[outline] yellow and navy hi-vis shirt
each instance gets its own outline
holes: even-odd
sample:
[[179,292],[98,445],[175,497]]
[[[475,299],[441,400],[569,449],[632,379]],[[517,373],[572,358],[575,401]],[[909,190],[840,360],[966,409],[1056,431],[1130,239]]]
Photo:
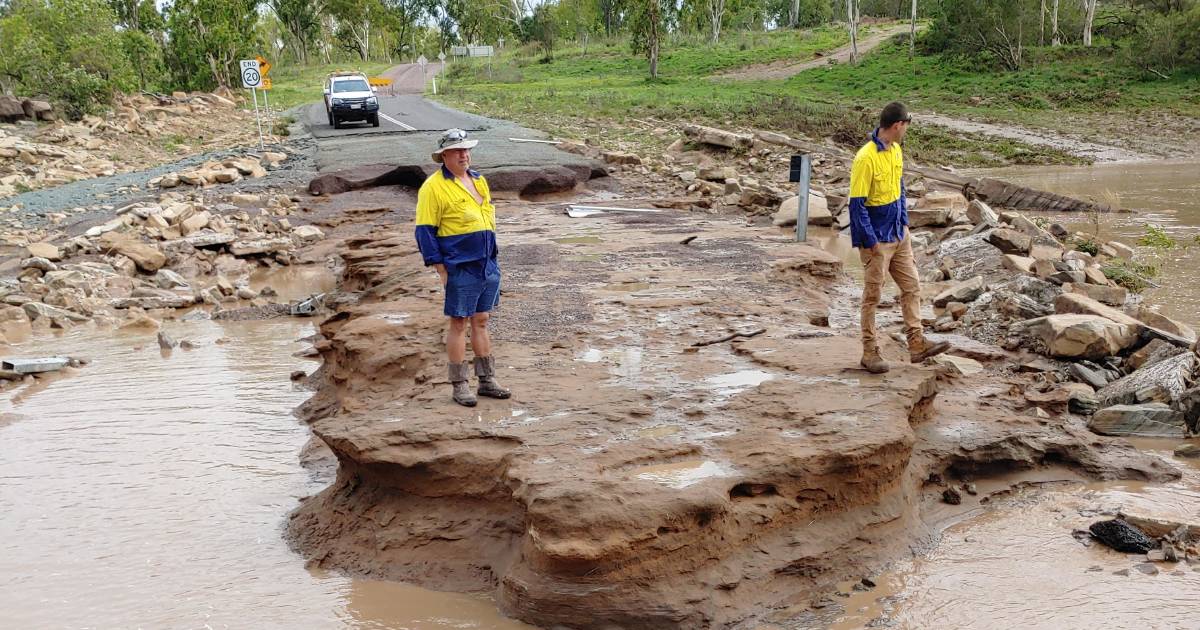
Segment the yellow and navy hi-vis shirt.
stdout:
[[850,190],[850,222],[852,245],[858,248],[870,249],[878,242],[895,242],[901,240],[908,222],[905,187],[903,181],[903,159],[901,147],[896,142],[886,147],[878,136],[879,128],[871,134],[871,140],[858,151],[852,164]]
[[419,190],[417,203],[415,236],[426,266],[437,264],[455,265],[479,260],[496,259],[498,250],[495,234],[495,211],[486,180],[475,170],[467,170],[483,202],[479,203],[444,165],[439,171],[429,176]]

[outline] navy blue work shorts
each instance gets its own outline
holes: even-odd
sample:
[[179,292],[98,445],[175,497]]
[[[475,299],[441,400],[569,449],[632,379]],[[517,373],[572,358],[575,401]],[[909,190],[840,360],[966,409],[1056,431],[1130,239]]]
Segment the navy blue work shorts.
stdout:
[[461,318],[484,312],[489,312],[499,304],[501,274],[497,261],[490,259],[486,259],[455,265],[445,264],[448,277],[445,292],[444,314],[449,317]]

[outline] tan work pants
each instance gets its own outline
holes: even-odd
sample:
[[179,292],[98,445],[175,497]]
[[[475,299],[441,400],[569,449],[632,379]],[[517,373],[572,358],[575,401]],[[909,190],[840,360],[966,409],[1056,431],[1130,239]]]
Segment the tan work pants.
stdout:
[[910,342],[921,337],[923,333],[920,311],[920,284],[909,232],[906,227],[903,241],[879,244],[879,253],[866,249],[859,249],[860,258],[864,266],[864,285],[861,307],[862,342],[865,349],[877,348],[876,312],[886,274],[890,274],[901,291],[901,304],[906,336]]

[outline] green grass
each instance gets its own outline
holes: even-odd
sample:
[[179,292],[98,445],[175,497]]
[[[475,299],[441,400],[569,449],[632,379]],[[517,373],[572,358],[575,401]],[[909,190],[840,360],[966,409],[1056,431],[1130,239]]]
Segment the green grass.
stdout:
[[[801,32],[733,33],[715,47],[699,41],[672,41],[663,49],[659,80],[648,79],[646,59],[632,54],[626,41],[592,43],[585,53],[579,45],[561,49],[548,62],[533,48],[516,49],[493,61],[454,64],[441,95],[450,104],[488,115],[505,117],[567,137],[587,135],[573,132],[601,120],[620,125],[630,117],[709,123],[716,126],[758,127],[796,136],[831,138],[849,149],[859,146],[872,128],[875,112],[890,100],[905,100],[913,109],[1076,131],[1087,126],[1086,116],[1098,112],[1111,117],[1134,111],[1166,112],[1185,117],[1200,117],[1200,77],[1183,75],[1169,81],[1149,80],[1117,61],[1111,48],[1031,49],[1029,69],[1016,72],[989,70],[971,62],[940,55],[908,57],[907,46],[898,40],[883,45],[856,65],[842,64],[818,67],[785,80],[735,81],[713,77],[729,69],[784,59],[801,61],[846,43],[843,30],[825,27]],[[906,155],[925,164],[981,167],[1014,164],[1079,164],[1087,161],[1063,150],[914,124],[905,145]]]
[[352,70],[364,72],[369,76],[376,76],[395,64],[383,62],[371,62],[361,63],[351,62],[325,65],[277,65],[270,70],[273,87],[269,94],[270,103],[273,109],[285,110],[294,106],[321,100],[324,80],[329,73],[338,70]]
[[1029,49],[1027,67],[1014,73],[979,67],[976,61],[942,55],[918,55],[910,60],[906,47],[888,42],[855,66],[846,65],[818,68],[789,79],[790,87],[801,89],[819,99],[834,100],[852,99],[863,104],[880,105],[893,98],[903,99],[913,108],[1002,120],[1026,121],[1069,113],[1085,113],[1103,110],[1162,110],[1185,116],[1200,116],[1200,75],[1181,73],[1167,81],[1148,77],[1121,60],[1120,54],[1107,47],[1072,47]]

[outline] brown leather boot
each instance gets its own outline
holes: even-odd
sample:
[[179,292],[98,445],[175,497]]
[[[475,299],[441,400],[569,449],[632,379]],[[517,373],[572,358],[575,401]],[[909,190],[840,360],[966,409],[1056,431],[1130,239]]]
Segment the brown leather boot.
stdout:
[[483,396],[500,399],[508,399],[511,395],[510,391],[500,386],[495,379],[495,361],[493,356],[486,357],[475,357],[474,362],[475,372],[479,380],[478,395]]
[[864,350],[860,365],[869,372],[875,374],[881,374],[886,373],[890,370],[890,366],[882,357],[877,346],[864,346]]
[[925,339],[924,335],[919,335],[908,339],[908,344],[911,363],[916,364],[922,363],[929,358],[943,353],[950,349],[950,344],[944,341],[931,344]]
[[449,366],[449,380],[453,387],[453,392],[452,396],[455,403],[468,407],[474,407],[477,403],[477,399],[475,395],[471,390],[469,382],[470,372],[470,364],[464,361],[460,363],[451,363]]

